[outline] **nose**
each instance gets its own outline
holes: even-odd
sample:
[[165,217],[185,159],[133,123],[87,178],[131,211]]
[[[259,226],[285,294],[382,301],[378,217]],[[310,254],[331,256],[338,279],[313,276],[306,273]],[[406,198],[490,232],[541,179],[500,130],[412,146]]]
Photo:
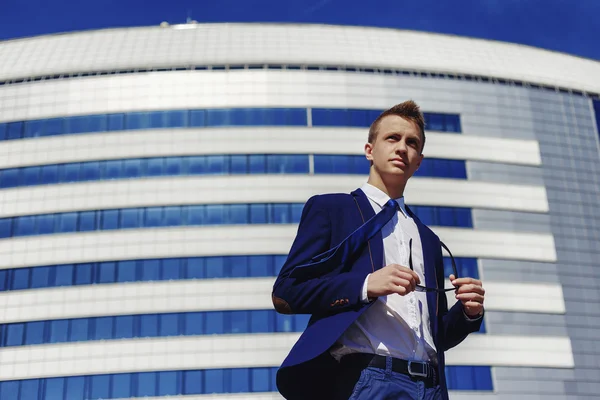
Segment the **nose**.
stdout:
[[406,154],[407,152],[407,148],[406,144],[404,140],[399,140],[396,145],[396,149],[395,150],[396,154]]

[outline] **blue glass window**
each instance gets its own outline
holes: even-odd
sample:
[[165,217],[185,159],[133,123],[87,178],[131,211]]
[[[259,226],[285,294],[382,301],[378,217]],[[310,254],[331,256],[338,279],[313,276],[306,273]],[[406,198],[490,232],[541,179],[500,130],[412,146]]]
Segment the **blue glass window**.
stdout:
[[84,341],[89,340],[89,319],[74,319],[70,321],[70,334],[69,341],[75,342],[76,341]]
[[25,121],[24,132],[24,137],[28,138],[37,137],[43,136],[44,125],[45,121],[43,120],[32,120],[28,121]]
[[156,372],[146,372],[142,373],[137,373],[137,389],[136,394],[135,392],[136,397],[140,397],[155,396],[157,393],[156,387],[157,385],[156,376]]
[[224,370],[212,369],[214,370],[208,370],[204,371],[205,373],[205,393],[209,394],[214,393],[223,393],[225,388],[224,375]]
[[225,260],[221,257],[206,257],[205,260],[205,272],[207,278],[223,278],[227,276],[225,270]]
[[111,397],[110,393],[111,389],[111,379],[110,375],[97,375],[91,377],[90,382],[90,391],[92,399],[107,399]]
[[44,331],[45,323],[41,321],[37,321],[33,322],[27,322],[25,325],[25,344],[40,344],[45,342],[44,337]]
[[162,274],[161,279],[164,280],[178,280],[182,278],[181,267],[181,258],[174,258],[172,259],[164,259],[160,268],[162,270]]
[[22,269],[15,269],[13,272],[13,277],[12,288],[17,290],[20,289],[26,289],[30,287],[30,282],[31,268],[24,268]]
[[36,233],[36,216],[22,216],[15,219],[16,221],[15,232],[15,236],[23,236],[32,235]]
[[78,265],[75,269],[75,285],[90,284],[93,282],[93,265],[89,263],[83,263]]
[[491,375],[491,368],[486,366],[448,366],[446,369],[446,379],[449,390],[485,391],[489,391],[493,390],[493,385]]
[[194,258],[188,258],[185,269],[186,270],[185,275],[187,279],[205,279],[205,265],[204,258],[198,257]]
[[69,164],[65,164],[59,167],[59,182],[75,182],[79,181],[79,175],[81,168],[79,163],[71,163]]
[[182,390],[180,390],[180,380],[177,372],[173,371],[174,372],[168,371],[170,372],[160,372],[158,379],[158,396],[164,396],[171,395],[182,394]]
[[61,265],[50,267],[55,269],[55,286],[70,286],[74,284],[75,275],[74,274],[74,266],[69,264],[65,265]]
[[88,212],[79,212],[79,226],[78,231],[95,231],[98,227],[98,217],[96,211],[92,211]]
[[114,322],[115,332],[114,336],[116,339],[125,338],[131,338],[137,336],[134,331],[134,316],[116,316]]
[[182,330],[180,326],[179,321],[180,314],[174,313],[169,314],[162,314],[159,316],[159,320],[158,324],[159,328],[158,336],[175,336],[180,335]]
[[132,392],[132,374],[114,374],[112,377],[112,385],[111,398],[128,398],[134,396]]
[[7,188],[14,187],[18,186],[21,179],[20,175],[22,170],[19,168],[12,168],[10,169],[6,169],[2,171],[2,175],[0,177],[0,188]]
[[[41,379],[30,379],[26,380],[20,381],[20,395],[19,400],[39,400],[41,389]],[[0,398],[4,398],[3,393],[0,389]],[[9,383],[11,384],[19,381],[14,381]],[[15,397],[5,397],[8,398],[17,398]]]
[[111,283],[116,281],[115,275],[116,273],[116,262],[103,262],[98,264],[96,271],[97,275],[95,282],[100,283]]
[[154,337],[158,336],[158,315],[142,315],[140,318],[140,333],[141,337]]
[[141,281],[156,281],[160,280],[160,275],[161,271],[160,266],[160,260],[143,260],[141,263]]
[[7,129],[6,138],[9,140],[22,138],[24,133],[24,126],[23,122],[11,122],[7,124]]
[[61,214],[56,214],[56,217],[58,217],[58,232],[64,233],[77,231],[77,227],[78,213],[63,213]]
[[119,210],[104,210],[100,211],[101,215],[101,229],[104,230],[118,229],[119,225]]
[[68,341],[69,325],[69,320],[56,320],[50,322],[50,326],[49,341],[51,343],[59,343]]
[[0,238],[5,238],[13,236],[13,229],[12,231],[13,219],[11,218],[3,218],[1,219],[0,220]]
[[41,176],[40,180],[42,184],[51,184],[58,183],[59,181],[60,170],[58,165],[49,165],[41,167]]
[[22,174],[21,176],[24,186],[37,185],[41,183],[40,177],[41,167],[26,167],[22,169]]
[[68,395],[67,397],[75,399],[81,399],[85,398],[85,377],[78,376],[76,377],[68,377],[66,380],[66,392]]
[[25,324],[21,323],[15,323],[13,324],[8,324],[5,331],[6,336],[3,344],[6,346],[21,346],[24,342]]
[[44,400],[60,400],[64,399],[65,383],[65,379],[61,377],[62,378],[50,378],[45,380],[45,395]]
[[125,128],[125,115],[123,114],[109,114],[107,120],[108,129],[109,131],[113,131],[124,130]]
[[40,267],[36,268],[31,268],[31,288],[43,288],[51,286],[55,286],[50,284],[50,280],[51,276],[55,269],[50,267]]
[[183,388],[183,394],[203,394],[203,371],[184,371],[183,374],[184,387]]

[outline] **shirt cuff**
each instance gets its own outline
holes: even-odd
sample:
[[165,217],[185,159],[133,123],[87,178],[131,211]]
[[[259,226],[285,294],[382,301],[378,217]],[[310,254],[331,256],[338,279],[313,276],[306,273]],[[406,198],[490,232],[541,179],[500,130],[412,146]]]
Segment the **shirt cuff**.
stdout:
[[369,276],[372,274],[368,274],[365,279],[362,289],[361,296],[361,301],[364,303],[369,303],[370,301],[368,297],[368,282]]
[[466,320],[469,321],[477,321],[483,318],[484,313],[483,312],[479,315],[475,317],[472,317],[468,316],[464,310],[463,308],[463,314]]

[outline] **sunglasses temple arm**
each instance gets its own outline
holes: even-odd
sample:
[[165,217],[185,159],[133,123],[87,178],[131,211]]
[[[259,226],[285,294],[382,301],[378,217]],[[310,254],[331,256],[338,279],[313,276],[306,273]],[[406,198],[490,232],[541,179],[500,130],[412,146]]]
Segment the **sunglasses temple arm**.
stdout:
[[456,265],[454,258],[452,254],[446,245],[441,240],[440,242],[441,246],[447,251],[450,256],[452,266],[455,278],[459,278]]

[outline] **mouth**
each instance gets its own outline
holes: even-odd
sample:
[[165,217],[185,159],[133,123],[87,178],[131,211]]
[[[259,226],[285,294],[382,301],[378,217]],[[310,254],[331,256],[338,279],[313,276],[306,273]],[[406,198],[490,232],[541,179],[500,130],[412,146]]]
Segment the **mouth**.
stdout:
[[402,159],[398,158],[395,158],[390,160],[393,165],[400,167],[406,167],[407,165]]

